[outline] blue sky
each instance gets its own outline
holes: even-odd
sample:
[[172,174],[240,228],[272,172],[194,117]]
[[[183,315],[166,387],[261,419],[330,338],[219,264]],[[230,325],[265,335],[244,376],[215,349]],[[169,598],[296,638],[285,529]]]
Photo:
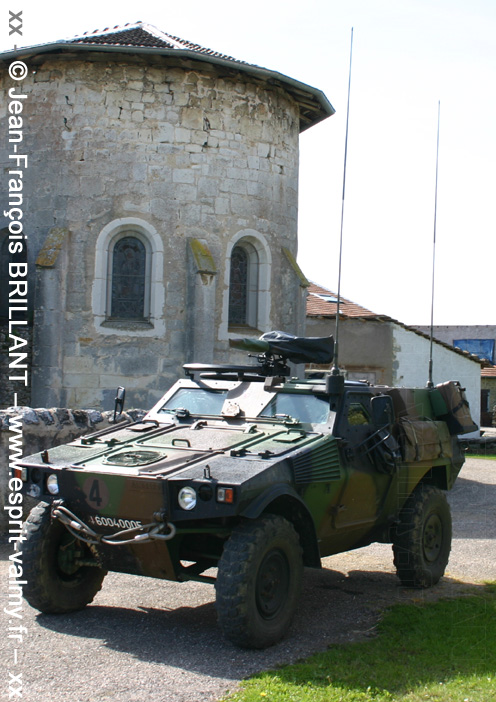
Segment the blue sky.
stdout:
[[[16,36],[19,45],[31,45],[74,36],[84,32],[142,20],[170,33],[255,64],[279,71],[322,90],[336,109],[335,115],[301,136],[299,262],[308,278],[336,292],[351,27],[354,31],[341,294],[378,313],[388,315],[408,324],[429,324],[430,306],[438,101],[441,106],[434,323],[496,325],[496,3],[492,0],[379,0],[251,0],[250,4],[229,0],[171,3],[85,0],[73,13],[67,3],[14,0],[4,7],[23,14],[23,37]],[[5,50],[13,48],[6,8],[0,31],[0,48]]]

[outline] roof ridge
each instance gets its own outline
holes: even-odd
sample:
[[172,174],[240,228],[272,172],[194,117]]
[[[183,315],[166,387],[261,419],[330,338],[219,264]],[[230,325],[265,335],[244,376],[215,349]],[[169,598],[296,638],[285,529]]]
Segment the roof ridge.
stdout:
[[250,65],[243,61],[222,53],[196,43],[168,33],[147,22],[138,21],[133,23],[128,23],[124,25],[116,25],[113,27],[107,27],[102,30],[98,29],[78,35],[69,40],[69,43],[80,44],[105,44],[117,46],[138,45],[136,41],[132,41],[128,44],[121,41],[112,42],[98,41],[99,37],[103,39],[107,36],[118,35],[140,31],[144,32],[154,39],[172,49],[192,51],[210,56],[224,59],[246,65]]
[[[97,29],[90,31],[86,31],[82,33],[84,34],[74,36],[73,39],[76,39],[94,35],[98,36],[119,31],[123,31],[137,28],[145,23],[138,21],[133,23],[127,23],[124,25],[116,25],[113,27],[107,27],[104,29]],[[68,40],[71,41],[71,39]]]
[[153,25],[146,23],[142,23],[142,27],[140,27],[144,29],[158,38],[167,41],[175,46],[175,48],[184,49],[184,46],[181,39],[161,30]]
[[60,39],[33,46],[17,47],[8,51],[0,51],[0,60],[5,61],[14,58],[32,57],[55,52],[62,56],[81,51],[150,56],[156,55],[170,58],[176,51],[180,61],[193,60],[235,70],[269,86],[281,86],[294,100],[299,112],[299,131],[302,132],[333,114],[335,110],[322,91],[283,74],[233,57],[165,32],[152,25],[142,21],[120,25],[108,26],[102,29],[96,29],[71,38]]

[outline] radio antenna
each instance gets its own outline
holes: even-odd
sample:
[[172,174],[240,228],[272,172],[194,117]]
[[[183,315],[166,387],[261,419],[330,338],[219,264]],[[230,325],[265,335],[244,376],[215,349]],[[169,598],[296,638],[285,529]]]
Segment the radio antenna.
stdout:
[[347,160],[348,135],[351,80],[352,57],[353,41],[353,27],[351,31],[350,56],[348,89],[346,125],[343,178],[342,200],[340,234],[339,253],[338,278],[337,309],[336,314],[335,339],[334,348],[334,364],[331,370],[331,376],[341,376],[339,365],[339,322],[341,298],[341,280],[342,258],[343,234],[344,210]]
[[432,265],[432,279],[431,302],[430,344],[428,377],[427,388],[433,388],[433,341],[434,299],[435,277],[435,263],[436,241],[437,206],[438,178],[439,148],[440,118],[440,101],[438,101],[438,113],[437,136],[436,161],[435,184],[434,224],[433,246]]
[[[351,80],[351,65],[353,54],[353,26],[351,32],[350,55],[350,68],[348,74],[348,103],[346,109],[346,134],[344,144],[343,188],[343,196],[341,202],[341,228],[339,236],[339,254],[338,277],[338,299],[336,311],[336,327],[334,343],[334,365],[332,366],[331,373],[327,380],[328,392],[341,392],[344,388],[344,379],[339,369],[339,315],[341,307],[341,263],[343,252],[343,232],[344,210],[344,200],[346,189],[346,163],[348,156],[348,127],[350,119],[350,102]],[[341,379],[337,380],[338,376]]]

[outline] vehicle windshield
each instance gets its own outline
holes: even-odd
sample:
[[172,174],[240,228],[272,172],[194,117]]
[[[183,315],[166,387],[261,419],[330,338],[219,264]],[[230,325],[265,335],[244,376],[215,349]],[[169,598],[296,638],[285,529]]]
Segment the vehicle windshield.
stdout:
[[273,417],[280,415],[288,415],[293,418],[305,423],[323,423],[327,422],[330,408],[328,399],[316,395],[289,393],[277,393],[262,411],[259,416]]
[[202,388],[181,388],[160,408],[159,413],[173,413],[178,409],[187,409],[191,414],[208,415],[220,415],[225,398],[227,394],[227,390],[213,390]]

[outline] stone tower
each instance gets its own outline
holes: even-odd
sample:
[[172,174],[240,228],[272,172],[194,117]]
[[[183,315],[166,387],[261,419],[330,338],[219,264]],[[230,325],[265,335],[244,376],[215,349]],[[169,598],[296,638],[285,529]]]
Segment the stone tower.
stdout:
[[[334,113],[322,92],[277,73],[236,60],[166,34],[148,25],[140,23],[0,55],[0,86],[3,106],[17,94],[22,106],[22,132],[18,149],[29,156],[23,173],[24,229],[27,239],[30,305],[35,309],[31,406],[111,407],[117,385],[126,385],[130,406],[149,407],[176,378],[184,361],[241,360],[229,347],[229,337],[256,336],[273,328],[303,334],[306,281],[297,264],[298,133]],[[13,60],[22,60],[29,70],[21,81],[8,75]],[[12,168],[12,143],[2,145],[0,156],[4,169]],[[1,134],[10,133],[7,109],[1,116]],[[7,218],[0,233],[4,242],[9,236]]]

